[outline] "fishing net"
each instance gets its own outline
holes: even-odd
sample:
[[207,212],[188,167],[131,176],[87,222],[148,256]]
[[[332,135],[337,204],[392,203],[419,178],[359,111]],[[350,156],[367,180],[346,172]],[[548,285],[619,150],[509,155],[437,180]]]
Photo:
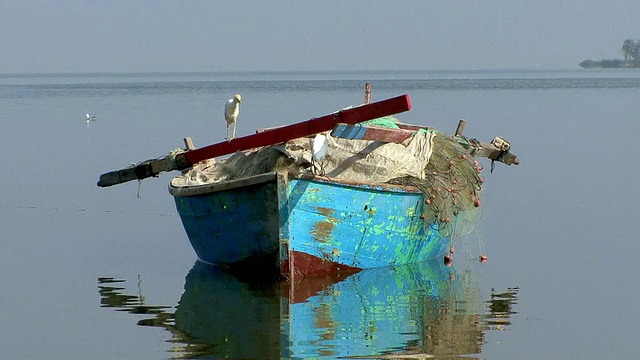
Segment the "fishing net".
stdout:
[[425,221],[445,234],[452,237],[454,231],[461,235],[465,235],[471,232],[479,220],[481,215],[480,204],[481,206],[480,195],[484,179],[481,175],[482,165],[475,159],[468,155],[466,139],[458,137],[453,137],[438,133],[433,139],[432,155],[425,167],[425,179],[420,179],[409,176],[392,179],[389,183],[415,186],[421,190],[425,197],[422,214]]

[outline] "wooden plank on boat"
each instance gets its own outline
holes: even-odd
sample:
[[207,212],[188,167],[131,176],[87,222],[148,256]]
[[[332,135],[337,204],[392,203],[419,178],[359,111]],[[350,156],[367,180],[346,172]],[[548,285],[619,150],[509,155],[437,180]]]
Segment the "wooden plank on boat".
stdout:
[[155,176],[162,172],[174,170],[176,169],[174,157],[168,156],[158,159],[150,159],[130,167],[102,174],[98,182],[98,186],[102,187],[106,187],[130,181],[143,179]]
[[466,125],[466,121],[464,119],[460,119],[454,134],[456,136],[462,136],[462,133]]
[[370,125],[360,124],[337,124],[331,133],[331,136],[340,138],[364,140],[398,143],[402,143],[402,142],[414,135],[415,131],[411,130],[388,128]]
[[519,165],[520,161],[515,154],[508,151],[504,151],[489,143],[479,142],[475,145],[471,144],[471,155],[475,157],[485,157],[489,159],[503,163],[507,165]]
[[411,102],[408,94],[377,102],[343,110],[317,118],[271,130],[242,137],[197,149],[185,152],[176,156],[176,161],[181,170],[203,160],[254,148],[276,144],[330,130],[339,123],[353,124],[403,112],[411,110]]
[[470,155],[474,157],[483,157],[509,165],[519,165],[520,161],[515,154],[509,152],[509,147],[500,148],[493,143],[495,140],[490,143],[483,142],[473,139],[466,138],[462,136],[455,137],[460,139],[460,143],[465,147]]
[[235,189],[268,182],[276,179],[276,172],[269,172],[235,180],[191,186],[174,186],[170,183],[169,190],[170,194],[174,196],[195,196],[209,193]]
[[201,161],[244,150],[281,143],[294,139],[315,134],[333,129],[336,124],[340,123],[353,124],[395,114],[401,113],[411,109],[411,101],[408,94],[352,108],[341,110],[337,112],[302,122],[234,139],[230,142],[226,141],[201,148],[191,150],[157,159],[148,160],[130,167],[106,173],[101,175],[97,185],[101,187],[106,187],[134,180],[138,180],[159,175],[160,172],[185,169]]
[[422,130],[434,130],[434,128],[427,126],[410,124],[402,123],[396,123],[400,129],[411,130],[415,131]]

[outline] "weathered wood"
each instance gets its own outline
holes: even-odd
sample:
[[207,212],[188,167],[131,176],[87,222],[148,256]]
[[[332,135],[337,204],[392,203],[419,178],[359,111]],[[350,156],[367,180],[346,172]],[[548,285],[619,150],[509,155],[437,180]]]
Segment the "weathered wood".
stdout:
[[276,172],[270,172],[239,179],[196,186],[174,186],[172,182],[169,187],[169,192],[174,196],[195,196],[209,193],[245,187],[275,180],[276,178]]
[[416,132],[411,130],[387,128],[370,125],[356,124],[352,125],[346,124],[337,124],[331,133],[331,136],[340,138],[364,140],[398,143],[402,143]]
[[159,175],[160,172],[185,169],[201,161],[212,158],[254,148],[271,145],[306,136],[312,135],[333,129],[335,125],[339,123],[354,124],[407,111],[412,107],[409,95],[405,94],[394,98],[343,110],[317,118],[311,119],[303,122],[268,130],[258,133],[211,145],[198,149],[190,150],[161,158],[149,160],[124,169],[102,174],[98,182],[98,186],[106,187],[134,180],[138,180]]
[[431,127],[420,125],[408,124],[404,123],[396,123],[397,126],[401,129],[417,131],[420,130],[435,130]]
[[160,158],[147,160],[130,167],[106,173],[101,175],[97,184],[99,187],[106,187],[119,184],[130,181],[137,180],[157,176],[162,172],[176,170],[176,166],[174,158],[171,156]]
[[455,136],[461,136],[465,126],[466,126],[466,122],[464,119],[460,119],[456,129],[455,132]]
[[469,152],[471,156],[478,157],[485,157],[494,161],[502,162],[507,165],[519,165],[520,161],[515,154],[507,151],[504,151],[489,143],[474,141],[476,140],[469,140]]
[[[404,192],[402,186],[381,184],[345,186],[335,179],[319,177],[308,180],[285,173],[277,174],[275,180],[223,191],[214,191],[196,196],[174,196],[176,207],[192,245],[200,260],[212,264],[239,268],[243,265],[253,275],[255,271],[279,273],[282,278],[294,282],[302,279],[360,269],[412,263],[441,256],[445,250],[441,243],[449,239],[426,222],[419,221],[416,206],[424,201],[424,196],[419,190]],[[357,211],[354,216],[365,217],[367,221],[343,221],[338,214]],[[368,234],[363,245],[362,235],[372,225],[389,230]],[[261,263],[268,258],[261,270],[254,266],[256,262]],[[305,190],[291,195],[291,188]],[[336,251],[323,251],[327,245]],[[311,205],[315,211],[305,211]],[[194,188],[208,187],[210,185],[199,185]],[[392,187],[397,191],[388,191]]]
[[195,149],[195,147],[193,143],[192,138],[188,136],[183,139],[186,149],[187,150],[191,150]]
[[364,104],[369,104],[371,101],[371,84],[370,82],[366,82],[365,87],[365,93]]

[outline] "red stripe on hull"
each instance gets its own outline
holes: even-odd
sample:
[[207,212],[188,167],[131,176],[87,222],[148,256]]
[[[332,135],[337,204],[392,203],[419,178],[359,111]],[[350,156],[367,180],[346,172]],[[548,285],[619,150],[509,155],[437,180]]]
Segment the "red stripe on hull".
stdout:
[[333,262],[314,256],[305,253],[294,251],[290,251],[288,259],[282,262],[281,267],[281,274],[283,278],[292,281],[299,281],[308,277],[330,277],[345,278],[350,275],[361,271],[362,268],[353,267]]

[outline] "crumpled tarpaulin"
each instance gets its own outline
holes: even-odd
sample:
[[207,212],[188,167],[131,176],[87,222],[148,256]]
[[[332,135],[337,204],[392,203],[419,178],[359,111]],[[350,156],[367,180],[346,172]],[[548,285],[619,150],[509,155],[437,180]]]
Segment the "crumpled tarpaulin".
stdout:
[[328,141],[328,149],[326,157],[318,162],[313,162],[311,149],[314,137],[308,137],[291,140],[285,143],[262,148],[248,152],[239,152],[226,159],[219,160],[211,159],[194,166],[191,170],[176,177],[172,182],[172,186],[190,186],[227,181],[274,171],[289,171],[295,174],[317,174],[322,172],[324,176],[340,179],[347,179],[360,182],[387,182],[393,178],[410,177],[421,180],[425,179],[425,170],[433,151],[433,142],[436,132],[420,130],[401,144],[373,141],[336,138],[324,133]]

